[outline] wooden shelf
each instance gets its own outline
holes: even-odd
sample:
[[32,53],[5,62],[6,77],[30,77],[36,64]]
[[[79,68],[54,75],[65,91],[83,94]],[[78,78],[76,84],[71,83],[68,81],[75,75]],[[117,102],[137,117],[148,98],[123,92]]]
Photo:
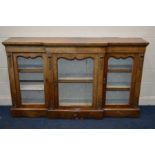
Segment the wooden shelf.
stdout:
[[60,83],[92,83],[93,82],[93,78],[91,77],[60,77],[58,81]]
[[113,91],[126,91],[130,90],[130,86],[120,85],[116,86],[112,85],[108,85],[106,89],[106,90]]
[[127,73],[125,72],[129,73],[132,72],[132,66],[130,65],[109,65],[108,70],[110,72],[124,72]]
[[38,90],[43,91],[44,89],[44,84],[39,82],[31,82],[27,83],[21,83],[20,86],[20,90],[25,90],[23,91],[31,90],[35,90],[33,91]]
[[19,67],[18,72],[25,73],[42,73],[43,72],[43,68],[20,68]]

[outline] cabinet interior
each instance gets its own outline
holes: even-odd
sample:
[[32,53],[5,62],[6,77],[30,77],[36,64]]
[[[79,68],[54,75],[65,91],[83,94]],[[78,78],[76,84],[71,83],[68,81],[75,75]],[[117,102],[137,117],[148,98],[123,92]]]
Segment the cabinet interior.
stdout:
[[93,100],[93,82],[94,76],[93,78],[94,63],[92,58],[87,58],[80,60],[77,59],[73,60],[66,59],[62,58],[59,58],[57,64],[58,62],[58,80],[59,100],[59,106],[92,106]]
[[44,80],[43,65],[43,61],[42,57],[30,58],[21,57],[17,57],[17,63],[19,75],[20,88],[21,94],[21,101],[23,105],[38,104],[43,104],[45,103],[44,86]]
[[133,58],[116,58],[110,57],[108,60],[108,68],[107,79],[107,83],[106,90],[107,88],[106,95],[106,105],[124,105],[129,104],[130,95],[130,91],[132,82],[132,74],[133,62]]

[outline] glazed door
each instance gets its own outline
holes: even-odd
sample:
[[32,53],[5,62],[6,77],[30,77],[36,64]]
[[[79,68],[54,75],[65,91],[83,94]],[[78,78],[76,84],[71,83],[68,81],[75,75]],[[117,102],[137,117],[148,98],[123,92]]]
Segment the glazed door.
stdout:
[[48,79],[47,75],[48,75],[46,71],[48,69],[48,65],[46,60],[46,56],[45,54],[37,53],[19,53],[13,55],[14,64],[15,74],[15,80],[17,97],[16,106],[19,107],[25,107],[32,108],[47,107],[48,99],[48,94],[47,89],[48,91],[47,77]]
[[105,107],[115,108],[120,107],[118,108],[128,107],[132,107],[134,103],[134,96],[135,84],[137,63],[136,58],[136,54],[116,54],[112,53],[114,54],[107,54],[105,61],[106,68],[105,71],[105,92],[104,96],[105,100]]
[[101,77],[103,72],[102,66],[103,68],[103,57],[102,55],[94,54],[57,54],[53,55],[54,76],[55,94],[55,108],[64,109],[71,108],[75,108],[94,109],[101,108],[102,106],[102,101],[98,96],[99,91],[100,87],[98,87],[99,82],[102,82],[100,78],[99,79],[99,74]]

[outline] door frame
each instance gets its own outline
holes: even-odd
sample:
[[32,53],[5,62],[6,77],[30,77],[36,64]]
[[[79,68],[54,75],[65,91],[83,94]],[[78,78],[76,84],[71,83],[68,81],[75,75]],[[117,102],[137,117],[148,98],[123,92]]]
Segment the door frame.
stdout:
[[[135,89],[136,77],[136,72],[138,63],[137,62],[137,54],[135,53],[107,53],[105,57],[105,60],[104,64],[105,62],[104,78],[105,83],[104,85],[104,89],[103,87],[104,91],[102,92],[104,92],[103,96],[104,100],[104,108],[128,108],[133,107],[134,101],[134,93]],[[124,105],[106,105],[106,91],[107,83],[108,67],[108,62],[109,58],[122,59],[132,58],[133,60],[132,70],[131,75],[132,76],[131,79],[131,83],[130,87],[131,86],[129,91],[130,93],[129,100],[128,104]]]
[[[49,96],[48,89],[49,91],[48,77],[49,73],[48,75],[48,66],[47,55],[44,53],[39,53],[35,52],[35,53],[17,52],[19,53],[13,53],[13,63],[14,67],[15,81],[16,97],[17,97],[16,100],[16,107],[25,108],[47,108],[49,103]],[[43,68],[44,84],[44,95],[45,103],[41,105],[37,104],[23,105],[22,102],[21,97],[20,84],[18,68],[18,63],[17,59],[18,57],[22,57],[27,59],[29,58],[34,59],[38,57],[41,57],[43,60]]]
[[[53,54],[52,59],[53,57],[52,63],[53,61],[53,68],[54,86],[54,104],[55,109],[96,109],[101,108],[102,105],[101,104],[102,101],[99,102],[99,96],[98,94],[101,90],[102,84],[100,84],[101,86],[99,87],[99,82],[102,82],[102,78],[99,76],[102,75],[103,68],[103,54],[99,54],[79,53],[65,53],[61,54],[57,53],[59,54]],[[61,58],[69,60],[81,60],[89,58],[92,58],[94,61],[93,79],[93,84],[92,82],[93,88],[93,101],[92,106],[59,106],[59,100],[58,79],[58,60]],[[101,60],[99,59],[102,58]]]

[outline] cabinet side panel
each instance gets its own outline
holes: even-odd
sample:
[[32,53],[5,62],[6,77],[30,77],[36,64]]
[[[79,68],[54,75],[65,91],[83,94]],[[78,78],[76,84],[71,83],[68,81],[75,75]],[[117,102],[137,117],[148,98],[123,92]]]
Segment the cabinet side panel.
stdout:
[[14,66],[13,59],[13,55],[10,51],[9,53],[7,53],[8,68],[9,75],[10,85],[11,92],[12,102],[13,107],[16,107],[17,101],[16,90],[15,79]]
[[144,59],[145,49],[144,47],[139,47],[138,50],[139,54],[137,56],[137,67],[136,71],[137,71],[135,76],[136,76],[135,82],[135,86],[134,99],[134,107],[137,107],[139,103],[139,99],[141,86],[142,75],[143,69],[143,63]]

